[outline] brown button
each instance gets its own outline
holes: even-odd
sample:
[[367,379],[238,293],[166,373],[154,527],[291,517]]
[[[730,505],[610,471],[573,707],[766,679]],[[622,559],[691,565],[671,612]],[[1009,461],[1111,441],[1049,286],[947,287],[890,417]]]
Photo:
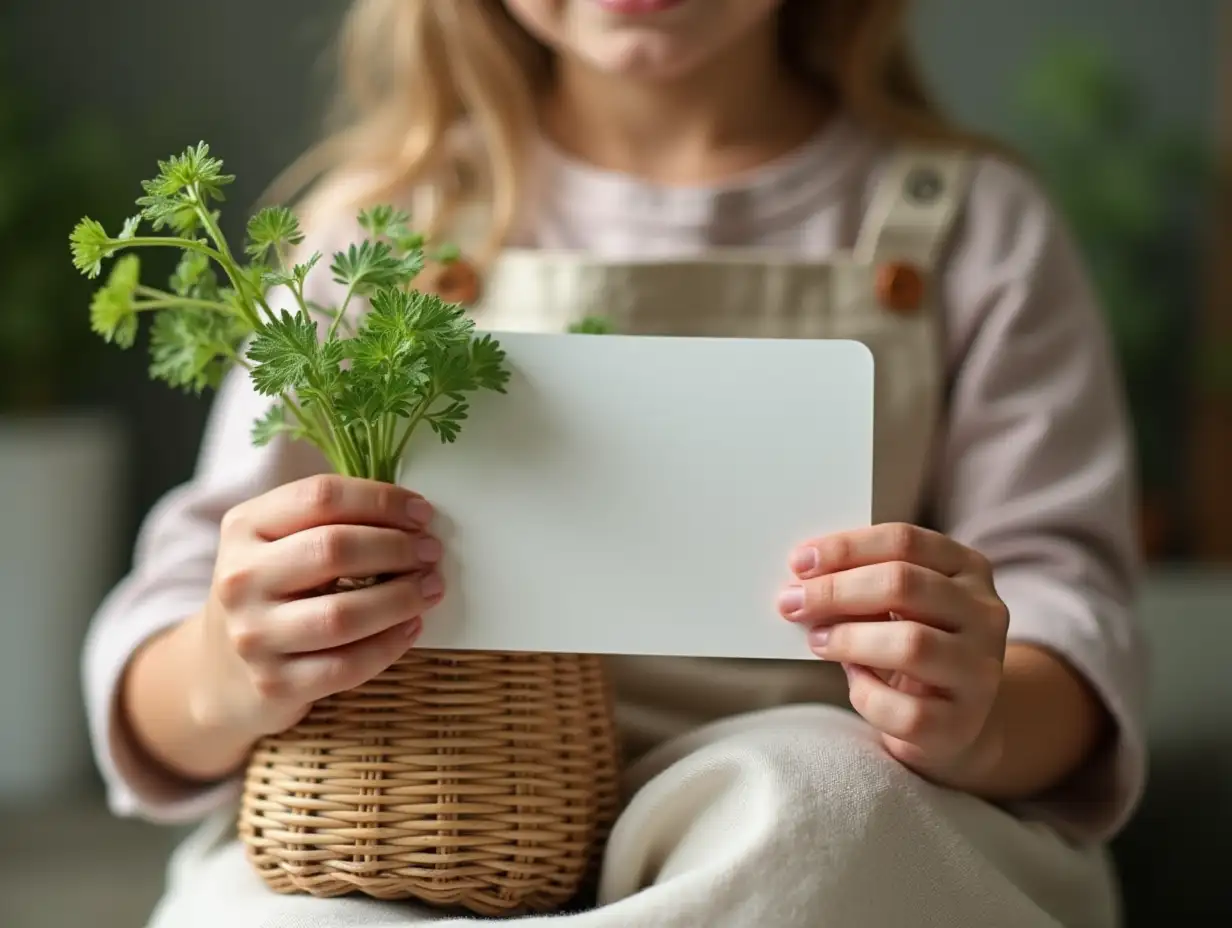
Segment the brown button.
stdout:
[[912,312],[919,308],[924,296],[924,279],[922,273],[913,265],[902,262],[889,262],[879,267],[876,274],[875,285],[876,295],[883,305],[895,312],[904,313]]
[[463,259],[455,259],[445,263],[436,265],[426,269],[424,275],[426,279],[422,286],[423,290],[433,292],[446,302],[467,305],[474,303],[478,298],[480,290],[480,277],[473,265]]

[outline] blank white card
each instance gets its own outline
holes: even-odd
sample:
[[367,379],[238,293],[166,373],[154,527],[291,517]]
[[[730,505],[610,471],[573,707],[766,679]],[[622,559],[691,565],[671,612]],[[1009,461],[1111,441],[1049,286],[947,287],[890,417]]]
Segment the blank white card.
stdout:
[[399,482],[424,494],[439,510],[434,530],[445,546],[446,599],[426,617],[420,646],[434,648],[765,658],[809,658],[802,629],[778,616],[777,593],[790,578],[786,562],[793,547],[809,537],[870,524],[873,460],[873,360],[866,347],[854,341],[651,337],[493,333],[507,352],[512,374],[507,394],[478,393],[456,444],[442,445],[425,426],[413,437]]

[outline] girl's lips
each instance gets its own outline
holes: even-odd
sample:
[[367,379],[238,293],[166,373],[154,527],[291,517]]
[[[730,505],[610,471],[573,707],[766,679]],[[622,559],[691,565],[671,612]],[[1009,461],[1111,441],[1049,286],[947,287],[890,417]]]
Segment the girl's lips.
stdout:
[[629,16],[661,12],[681,4],[685,0],[594,0],[599,7],[608,12],[616,14]]

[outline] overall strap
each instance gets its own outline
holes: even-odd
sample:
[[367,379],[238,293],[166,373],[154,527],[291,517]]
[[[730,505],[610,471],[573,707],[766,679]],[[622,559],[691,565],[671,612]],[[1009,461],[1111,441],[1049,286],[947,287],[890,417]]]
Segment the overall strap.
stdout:
[[865,263],[892,261],[907,262],[922,270],[931,270],[938,258],[964,199],[971,168],[971,156],[964,152],[945,149],[912,148],[901,151],[891,157],[875,189],[854,249],[854,257]]

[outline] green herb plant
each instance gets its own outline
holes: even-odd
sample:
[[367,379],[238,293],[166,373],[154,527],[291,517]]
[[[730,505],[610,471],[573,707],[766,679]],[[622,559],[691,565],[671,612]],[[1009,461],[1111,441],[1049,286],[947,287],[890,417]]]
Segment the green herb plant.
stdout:
[[583,334],[592,335],[615,334],[614,324],[606,316],[590,315],[570,324],[567,329],[569,334]]
[[[388,205],[359,211],[357,220],[369,237],[333,255],[329,269],[342,297],[336,305],[319,305],[306,296],[307,277],[324,258],[319,251],[293,262],[292,255],[305,239],[298,220],[290,209],[279,205],[258,211],[248,222],[244,251],[239,255],[221,233],[217,207],[234,178],[203,142],[160,164],[158,176],[144,183],[138,212],[113,236],[96,219],[82,218],[70,236],[73,263],[88,278],[98,278],[105,262],[115,259],[109,275],[91,299],[91,328],[105,340],[125,349],[134,345],[143,317],[150,317],[150,376],[195,394],[216,386],[235,365],[247,370],[258,393],[275,399],[269,412],[252,426],[252,441],[261,446],[281,435],[317,446],[338,474],[394,482],[412,433],[425,423],[444,444],[456,440],[469,409],[467,395],[482,390],[504,393],[509,376],[502,347],[489,335],[477,335],[463,307],[411,286],[427,262],[423,238],[408,229],[409,216]],[[180,251],[179,264],[165,289],[142,283],[139,249],[170,248]],[[457,260],[453,249],[433,257],[440,262]],[[357,321],[359,303],[369,307]]]

